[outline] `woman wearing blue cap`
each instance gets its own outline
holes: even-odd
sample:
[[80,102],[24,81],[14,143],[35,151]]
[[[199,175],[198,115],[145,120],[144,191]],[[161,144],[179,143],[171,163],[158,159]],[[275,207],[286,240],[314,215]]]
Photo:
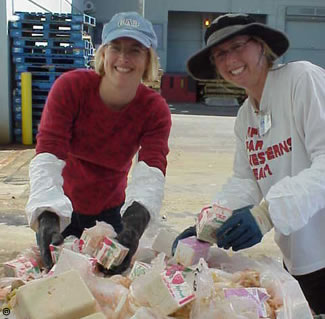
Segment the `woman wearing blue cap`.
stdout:
[[[307,61],[292,62],[282,65],[275,65],[275,60],[286,52],[289,46],[289,41],[283,33],[260,23],[256,23],[252,17],[244,14],[226,14],[215,19],[205,33],[206,47],[195,54],[188,60],[188,71],[195,79],[210,80],[220,76],[235,85],[245,89],[248,97],[239,110],[235,125],[236,149],[233,170],[233,175],[217,194],[214,201],[233,210],[232,216],[219,228],[215,235],[219,247],[236,251],[250,247],[260,242],[264,234],[274,227],[275,233],[275,240],[282,252],[285,267],[299,282],[311,308],[318,314],[325,313],[324,297],[325,293],[325,159],[325,70]],[[181,233],[174,243],[174,249],[179,239],[196,234],[194,226]]]
[[[158,72],[158,60],[155,50],[157,46],[157,39],[151,23],[135,12],[117,13],[104,27],[102,33],[102,44],[97,51],[95,61],[95,71],[82,69],[64,73],[53,85],[44,108],[37,138],[36,155],[30,164],[30,195],[26,208],[29,224],[37,233],[38,241],[43,261],[48,269],[53,266],[48,245],[62,243],[64,237],[71,235],[80,237],[84,229],[94,226],[97,221],[104,221],[112,225],[118,234],[117,239],[120,243],[129,248],[129,252],[123,263],[115,268],[111,273],[120,273],[127,269],[138,246],[139,240],[148,224],[157,221],[162,203],[168,151],[168,141],[171,125],[171,115],[165,100],[157,93],[143,85],[141,82],[154,80]],[[138,151],[137,159],[132,172],[132,181],[126,185],[133,158]]]

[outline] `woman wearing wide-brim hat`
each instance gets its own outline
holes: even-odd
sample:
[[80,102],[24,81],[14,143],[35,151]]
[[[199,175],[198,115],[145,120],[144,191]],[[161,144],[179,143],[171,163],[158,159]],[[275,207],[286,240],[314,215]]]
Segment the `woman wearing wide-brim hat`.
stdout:
[[[220,76],[235,85],[245,89],[248,97],[239,110],[235,125],[236,150],[232,177],[217,194],[214,201],[233,210],[233,214],[216,233],[216,241],[219,247],[236,251],[250,247],[260,242],[264,234],[274,227],[275,233],[275,240],[282,252],[284,265],[299,282],[311,308],[318,314],[325,313],[325,304],[323,300],[325,292],[325,158],[325,69],[303,60],[282,65],[275,65],[275,60],[283,55],[289,47],[289,42],[285,34],[268,26],[257,23],[250,16],[243,14],[226,14],[215,19],[205,34],[206,47],[195,54],[188,61],[188,72],[196,79],[209,80]],[[196,233],[193,227],[184,231],[177,239]]]

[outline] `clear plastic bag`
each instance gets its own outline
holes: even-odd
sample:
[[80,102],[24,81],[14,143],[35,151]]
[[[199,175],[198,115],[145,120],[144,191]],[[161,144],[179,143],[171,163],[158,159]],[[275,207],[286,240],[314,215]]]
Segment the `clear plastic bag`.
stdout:
[[[196,273],[195,285],[196,293],[196,299],[194,302],[190,315],[190,319],[199,319],[203,318],[208,319],[257,319],[259,318],[256,306],[252,301],[234,297],[227,299],[224,298],[222,290],[215,289],[215,284],[213,278],[213,272],[208,267],[207,263],[201,258]],[[232,276],[221,271],[219,271],[220,278],[224,277],[228,278],[224,280],[224,283],[231,280]]]
[[[209,265],[216,265],[220,268],[227,274],[231,274],[238,277],[237,280],[241,280],[240,276],[249,269],[256,271],[259,275],[258,279],[260,286],[266,288],[270,296],[267,304],[272,308],[269,310],[276,309],[275,313],[276,319],[312,319],[311,311],[298,283],[283,267],[281,263],[271,258],[264,256],[257,259],[252,259],[237,253],[230,257],[216,251],[209,258]],[[236,281],[236,277],[231,280]],[[251,278],[252,282],[255,278]]]

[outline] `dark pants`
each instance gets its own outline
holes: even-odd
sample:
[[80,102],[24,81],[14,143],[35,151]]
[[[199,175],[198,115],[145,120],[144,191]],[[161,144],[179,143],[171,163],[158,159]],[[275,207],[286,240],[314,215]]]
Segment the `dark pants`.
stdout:
[[316,314],[325,314],[325,304],[324,300],[325,292],[325,268],[322,269],[309,274],[297,276],[293,276],[299,283],[301,288],[310,307]]
[[70,235],[73,235],[80,238],[82,233],[85,228],[89,228],[95,226],[97,221],[103,221],[109,224],[111,224],[117,234],[122,231],[122,226],[120,211],[122,205],[117,207],[102,211],[99,215],[85,215],[75,212],[72,213],[71,222],[67,227],[62,233],[64,238]]

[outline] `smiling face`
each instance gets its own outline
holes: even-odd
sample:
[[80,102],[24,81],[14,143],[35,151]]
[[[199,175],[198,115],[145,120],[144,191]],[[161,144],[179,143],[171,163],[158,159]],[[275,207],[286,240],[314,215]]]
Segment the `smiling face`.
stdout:
[[247,92],[256,92],[259,94],[263,89],[268,69],[267,61],[264,55],[263,45],[247,35],[240,35],[242,36],[237,36],[211,49],[211,59],[220,75],[227,81],[232,83],[239,87],[245,88]]
[[105,74],[103,78],[108,82],[116,87],[126,87],[127,85],[131,85],[131,87],[138,86],[148,65],[149,56],[148,55],[148,49],[134,39],[124,37],[126,38],[119,38],[106,45],[105,50],[103,50],[104,68]]

